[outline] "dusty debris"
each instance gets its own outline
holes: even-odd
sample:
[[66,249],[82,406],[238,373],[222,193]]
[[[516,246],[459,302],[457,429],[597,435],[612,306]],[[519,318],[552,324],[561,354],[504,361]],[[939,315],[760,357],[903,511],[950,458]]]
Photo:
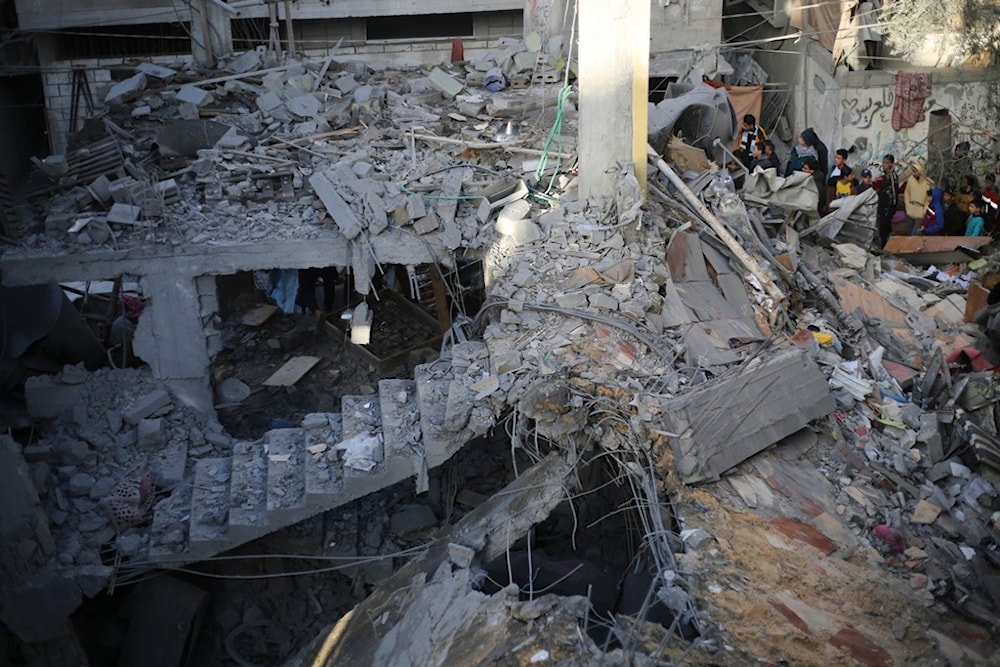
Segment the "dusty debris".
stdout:
[[[872,195],[853,197],[820,221],[808,220],[817,203],[809,180],[751,173],[742,193],[705,164],[712,146],[684,145],[665,115],[656,141],[670,146],[676,169],[654,154],[648,203],[626,168],[613,201],[579,201],[574,188],[575,110],[549,55],[512,44],[508,52],[438,70],[374,70],[331,59],[264,69],[258,53],[244,54],[227,65],[234,74],[196,80],[147,67],[109,93],[107,137],[42,165],[46,183],[30,196],[45,222],[23,229],[3,264],[17,268],[54,253],[116,252],[134,264],[158,254],[226,258],[205,275],[222,275],[234,255],[255,257],[253,268],[350,267],[355,291],[365,296],[322,344],[342,346],[362,363],[332,368],[299,350],[306,332],[266,333],[278,316],[274,305],[229,312],[226,358],[243,362],[214,369],[217,387],[239,371],[259,402],[297,397],[356,371],[355,392],[300,413],[267,415],[259,431],[237,439],[144,372],[64,370],[56,379],[31,379],[24,388],[34,418],[55,420],[51,431],[21,450],[11,483],[28,480],[17,526],[32,528],[18,543],[20,576],[56,567],[57,581],[24,587],[5,580],[4,602],[35,601],[66,584],[66,604],[14,627],[25,637],[39,637],[112,576],[138,578],[160,563],[190,563],[286,530],[333,537],[318,552],[347,560],[357,587],[382,585],[309,650],[319,661],[385,664],[504,655],[581,664],[608,656],[577,628],[598,600],[537,592],[532,577],[488,594],[477,587],[478,566],[514,555],[542,559],[556,582],[565,563],[517,541],[549,519],[589,580],[608,580],[571,526],[608,523],[636,544],[616,545],[636,571],[602,588],[630,599],[607,603],[600,618],[620,645],[659,660],[691,655],[712,664],[788,659],[903,664],[942,655],[988,657],[997,620],[997,389],[992,374],[966,366],[991,355],[969,317],[969,286],[987,275],[987,239],[892,239],[881,257],[870,252]],[[534,461],[506,491],[491,498],[466,487],[446,496],[437,469],[475,438],[505,436],[512,462]],[[396,319],[422,340],[411,350],[384,321],[430,292],[465,287],[440,277],[470,261],[482,262],[485,286],[480,312]],[[440,503],[367,501],[363,513],[342,508],[411,477]],[[440,525],[446,534],[396,571],[391,541],[427,534]],[[422,284],[415,268],[395,290],[376,287],[392,268],[432,264],[441,283]],[[227,634],[268,622],[263,611],[220,613]],[[223,318],[213,292],[196,294],[201,324]],[[297,613],[319,615],[339,605],[300,595]],[[140,466],[156,474],[153,493],[144,478],[118,489],[118,481]],[[629,490],[615,500],[588,491],[606,486]],[[451,512],[482,503],[448,529]],[[427,635],[430,622],[441,635],[438,642],[410,641]],[[570,490],[578,475],[590,484],[579,497]],[[590,460],[610,460],[608,472],[588,469]],[[557,104],[565,126],[551,126]],[[702,101],[715,109],[719,92]]]

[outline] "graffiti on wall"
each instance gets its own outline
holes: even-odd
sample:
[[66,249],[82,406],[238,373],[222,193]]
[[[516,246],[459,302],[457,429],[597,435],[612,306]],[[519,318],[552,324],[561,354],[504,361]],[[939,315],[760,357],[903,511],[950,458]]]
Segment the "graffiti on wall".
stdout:
[[[896,131],[891,128],[892,111],[895,95],[890,86],[873,89],[860,89],[845,91],[840,103],[841,138],[845,146],[853,147],[852,160],[856,165],[878,168],[884,155],[892,153],[903,166],[927,159],[927,124],[919,124],[913,128]],[[956,146],[968,141],[968,149],[963,164],[980,176],[992,172],[1000,175],[1000,138],[992,131],[1000,125],[1000,83],[986,82],[973,84],[948,84],[934,90],[934,94],[925,101],[924,112],[944,108],[949,110],[954,121],[952,128],[952,141]]]
[[854,127],[859,130],[870,129],[876,121],[883,123],[889,123],[891,119],[891,114],[894,101],[894,91],[886,86],[879,93],[863,96],[846,97],[841,101],[842,111],[841,122],[843,127]]

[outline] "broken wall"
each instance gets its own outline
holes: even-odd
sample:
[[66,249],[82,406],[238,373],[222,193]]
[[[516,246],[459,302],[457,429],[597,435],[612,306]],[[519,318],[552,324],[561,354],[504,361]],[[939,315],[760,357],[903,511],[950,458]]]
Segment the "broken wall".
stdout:
[[[58,0],[17,0],[16,4],[20,27],[24,29],[55,29],[76,26],[110,25],[116,23],[157,23],[170,20],[189,21],[191,13],[185,3],[174,3],[169,0],[98,0],[82,3],[65,3]],[[522,0],[467,0],[460,5],[452,0],[425,0],[418,3],[406,0],[346,0],[333,3],[322,0],[297,0],[293,5],[292,20],[311,19],[336,19],[360,16],[394,16],[401,15],[447,13],[458,11],[471,12],[519,10],[524,6]],[[241,8],[238,18],[267,17],[267,7],[263,3],[259,6]]]
[[677,49],[704,46],[712,47],[720,44],[722,36],[722,0],[712,0],[688,1],[682,3],[651,0],[650,53],[672,51]]
[[[292,17],[299,52],[307,56],[325,57],[339,44],[335,52],[339,59],[358,59],[374,67],[436,65],[450,61],[452,47],[451,38],[427,39],[415,42],[396,40],[367,41],[364,18],[354,20],[350,17],[412,15],[417,7],[422,15],[455,10],[455,3],[439,0],[420,4],[397,2],[363,3],[359,2],[341,3],[331,6],[321,2],[296,2]],[[64,153],[68,134],[80,127],[69,127],[74,101],[73,69],[82,69],[97,107],[102,108],[104,96],[116,79],[115,70],[133,71],[135,59],[128,56],[60,59],[56,47],[58,36],[52,33],[36,34],[52,154]],[[59,29],[92,23],[98,15],[102,25],[164,22],[164,11],[138,10],[142,3],[119,0],[103,0],[88,5],[88,10],[71,11],[53,7],[49,2],[17,3],[23,29]],[[522,31],[521,16],[502,10],[521,9],[521,1],[496,0],[489,2],[468,2],[461,8],[466,12],[483,12],[473,18],[473,34],[464,40],[465,58],[473,58],[504,46],[502,38],[520,36]],[[147,56],[142,61],[176,68],[190,65],[191,53]],[[244,8],[236,19],[267,18],[266,6]],[[77,111],[81,119],[87,116],[80,98]],[[187,20],[188,11],[184,7],[178,17]],[[173,17],[171,6],[167,2],[165,11]]]
[[846,74],[837,109],[838,117],[834,128],[841,128],[841,138],[836,147],[858,147],[850,159],[851,164],[879,167],[883,155],[890,152],[904,165],[918,160],[928,162],[927,143],[931,110],[948,109],[952,122],[952,146],[964,140],[971,143],[972,168],[980,178],[1000,165],[1000,145],[992,134],[1000,123],[1000,83],[995,72],[980,70],[961,72],[943,70],[931,73],[931,94],[923,103],[924,119],[911,128],[894,130],[892,126],[893,109],[896,99],[893,72],[855,72]]
[[[848,162],[857,168],[873,167],[877,177],[883,154],[892,153],[903,170],[915,161],[926,161],[930,111],[948,108],[954,122],[952,145],[961,141],[970,141],[974,171],[981,177],[1000,163],[1000,144],[990,135],[1000,123],[1000,86],[995,69],[953,70],[942,68],[930,72],[930,94],[923,102],[924,119],[909,128],[895,130],[892,123],[893,111],[896,101],[896,72],[879,70],[831,73],[830,54],[813,40],[803,40],[797,45],[791,44],[771,55],[763,51],[756,52],[754,58],[768,72],[771,81],[785,83],[789,90],[789,103],[785,112],[791,134],[780,139],[793,142],[802,129],[813,127],[829,149],[831,158],[835,149],[856,147]],[[788,57],[796,50],[800,57]]]

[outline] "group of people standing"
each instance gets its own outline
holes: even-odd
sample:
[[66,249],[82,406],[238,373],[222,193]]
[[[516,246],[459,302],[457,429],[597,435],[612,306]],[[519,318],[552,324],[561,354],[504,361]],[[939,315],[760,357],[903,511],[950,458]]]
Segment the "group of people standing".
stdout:
[[[977,176],[971,173],[964,173],[957,189],[947,182],[936,184],[927,176],[922,162],[912,166],[908,178],[897,190],[902,198],[902,209],[905,213],[909,235],[985,236],[997,233],[996,222],[999,198],[994,173],[986,174],[982,186]],[[879,217],[880,232],[884,243],[891,231],[892,217],[896,209],[880,208]],[[894,167],[892,156],[888,155],[882,165],[888,162]]]
[[[956,190],[947,182],[937,185],[926,175],[923,163],[913,164],[905,181],[900,181],[894,154],[887,154],[882,158],[880,174],[875,180],[870,168],[862,168],[859,174],[848,164],[849,150],[837,149],[830,163],[828,149],[811,127],[801,132],[792,150],[783,174],[787,177],[797,170],[812,175],[819,194],[818,213],[823,216],[829,212],[829,202],[874,188],[878,192],[877,217],[881,246],[885,244],[892,232],[893,221],[905,216],[908,235],[954,235],[977,236],[1000,233],[996,223],[999,202],[995,173],[987,173],[981,185],[977,176],[969,172],[964,174]],[[747,114],[743,119],[737,155],[752,172],[758,166],[764,169],[773,168],[782,174],[781,163],[763,129],[758,126],[753,115]]]

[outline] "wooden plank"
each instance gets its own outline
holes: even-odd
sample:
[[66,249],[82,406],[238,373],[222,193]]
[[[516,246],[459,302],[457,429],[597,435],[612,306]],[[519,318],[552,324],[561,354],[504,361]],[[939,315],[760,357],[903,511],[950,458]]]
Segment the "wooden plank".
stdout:
[[700,241],[697,234],[685,232],[675,232],[671,238],[667,248],[667,263],[672,279],[677,282],[698,281],[709,281],[710,277],[707,270]]
[[262,325],[278,310],[277,306],[270,304],[263,304],[254,308],[245,314],[241,319],[242,325],[257,327]]
[[975,314],[981,309],[987,305],[987,298],[989,294],[989,290],[976,282],[970,282],[969,289],[967,294],[966,307],[964,315],[964,321],[970,323],[974,321]]
[[691,484],[715,479],[734,466],[807,425],[811,421],[828,414],[836,408],[828,383],[814,361],[799,349],[787,349],[757,363],[750,364],[729,375],[698,385],[682,396],[663,402],[662,409],[666,424],[664,430],[677,434],[671,438],[677,474],[684,483]]
[[364,226],[353,210],[337,192],[335,186],[325,174],[317,172],[310,176],[309,182],[344,236],[349,239],[353,239],[359,235]]
[[265,386],[289,386],[293,385],[307,372],[319,362],[320,358],[312,356],[298,356],[290,359],[262,383]]
[[922,265],[956,263],[962,263],[970,261],[975,258],[957,248],[961,246],[977,250],[991,241],[991,237],[987,236],[966,237],[962,236],[891,236],[883,250],[883,254],[897,255],[916,265]]
[[866,318],[876,319],[902,325],[906,325],[905,317],[907,312],[890,303],[877,292],[842,278],[834,278],[834,284],[841,303],[845,311],[852,312],[859,308]]

